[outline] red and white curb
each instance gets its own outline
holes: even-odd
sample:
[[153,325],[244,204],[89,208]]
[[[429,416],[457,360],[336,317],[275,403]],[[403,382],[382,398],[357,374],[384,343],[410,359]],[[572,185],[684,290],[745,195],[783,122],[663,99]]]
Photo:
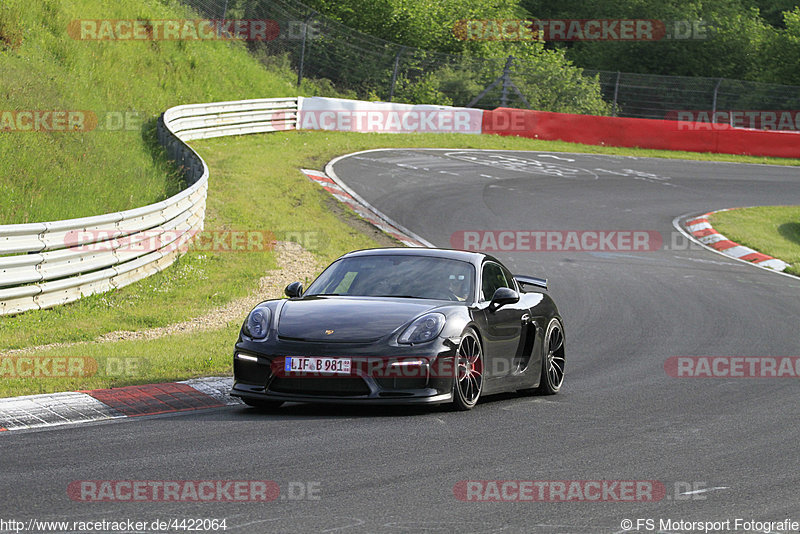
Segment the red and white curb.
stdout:
[[433,247],[430,243],[390,219],[370,205],[339,181],[320,171],[305,169],[300,169],[308,178],[320,185],[335,198],[347,206],[360,216],[376,227],[410,247]]
[[234,379],[223,377],[211,377],[168,383],[128,386],[116,388],[86,391],[36,395],[0,399],[0,432],[27,429],[32,429],[107,420],[220,407],[241,404],[239,400],[228,395]]
[[701,243],[721,253],[734,258],[778,271],[784,271],[788,265],[781,260],[759,252],[730,240],[713,228],[708,219],[713,214],[723,210],[716,210],[686,221],[685,226],[687,231]]

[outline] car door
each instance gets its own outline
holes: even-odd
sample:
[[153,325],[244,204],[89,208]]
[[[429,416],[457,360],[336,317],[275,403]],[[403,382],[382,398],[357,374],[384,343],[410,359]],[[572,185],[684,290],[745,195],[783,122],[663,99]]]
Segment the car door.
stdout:
[[515,371],[518,367],[516,358],[520,344],[523,324],[527,310],[523,309],[519,303],[505,305],[497,309],[493,309],[488,305],[494,293],[499,287],[506,287],[518,291],[512,276],[499,264],[493,261],[485,261],[482,267],[481,273],[480,300],[479,305],[482,311],[486,326],[484,340],[486,378],[507,376]]

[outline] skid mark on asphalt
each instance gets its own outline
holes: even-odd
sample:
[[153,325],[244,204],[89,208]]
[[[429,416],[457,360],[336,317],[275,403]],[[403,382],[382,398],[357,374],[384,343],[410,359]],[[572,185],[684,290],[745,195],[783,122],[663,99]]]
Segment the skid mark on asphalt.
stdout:
[[554,400],[546,399],[542,397],[535,398],[529,399],[523,401],[519,401],[507,406],[504,406],[500,408],[503,411],[515,411],[521,408],[529,409],[531,405],[546,404],[562,404],[564,403]]
[[258,520],[229,526],[227,530],[239,530],[246,529],[250,530],[254,525],[262,525],[266,523],[273,523],[273,525],[277,522],[285,522],[288,529],[290,525],[293,531],[298,531],[313,532],[312,527],[305,525],[303,529],[298,526],[301,520],[308,521],[319,521],[320,524],[329,524],[343,520],[348,522],[340,526],[330,527],[315,531],[320,533],[334,532],[345,529],[350,529],[361,526],[366,524],[366,521],[359,518],[349,517],[311,516],[305,516],[301,518],[294,516],[285,516],[281,517]]
[[632,259],[648,261],[658,261],[660,259],[646,256],[628,254],[624,253],[614,252],[610,252],[588,251],[588,254],[595,257],[606,259]]
[[676,259],[690,261],[699,263],[719,265],[727,266],[736,265],[732,262],[728,262],[712,260],[707,259],[690,257],[678,256],[674,256]]
[[[455,533],[461,534],[480,533],[485,534],[490,533],[519,532],[518,527],[502,524],[491,526],[484,522],[459,520],[447,521],[398,521],[382,522],[354,517],[318,516],[286,516],[282,517],[252,521],[228,526],[228,531],[252,530],[254,526],[261,525],[271,528],[279,526],[289,528],[293,531],[328,533],[356,529],[356,533],[363,531],[358,527],[365,528],[365,532],[379,533],[418,532]],[[538,533],[573,532],[589,532],[593,527],[585,525],[574,525],[541,523],[526,525],[526,531]]]

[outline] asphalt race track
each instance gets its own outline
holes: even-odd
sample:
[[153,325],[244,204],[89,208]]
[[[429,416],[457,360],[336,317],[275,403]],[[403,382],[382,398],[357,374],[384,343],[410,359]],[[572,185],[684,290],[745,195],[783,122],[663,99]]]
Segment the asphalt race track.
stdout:
[[[800,280],[773,273],[693,246],[672,227],[674,218],[728,207],[800,203],[800,168],[555,153],[458,150],[389,150],[355,154],[333,164],[334,174],[380,211],[437,246],[450,246],[452,234],[462,231],[549,230],[659,232],[664,242],[654,251],[504,251],[496,254],[516,272],[549,278],[551,292],[566,322],[567,368],[563,392],[550,398],[509,395],[485,399],[472,412],[289,405],[269,415],[242,406],[58,429],[0,434],[2,518],[82,521],[131,519],[226,518],[226,532],[354,532],[359,533],[466,532],[615,533],[628,518],[639,532],[659,532],[659,520],[708,521],[736,521],[800,521],[800,383],[797,378],[675,378],[665,372],[665,362],[672,356],[800,356]],[[269,480],[278,483],[282,498],[267,503],[75,502],[66,489],[75,480]],[[454,492],[460,481],[654,481],[665,490],[656,501],[613,502],[613,491],[598,500],[561,502],[483,502],[459,500]],[[665,532],[698,532],[674,527]]]

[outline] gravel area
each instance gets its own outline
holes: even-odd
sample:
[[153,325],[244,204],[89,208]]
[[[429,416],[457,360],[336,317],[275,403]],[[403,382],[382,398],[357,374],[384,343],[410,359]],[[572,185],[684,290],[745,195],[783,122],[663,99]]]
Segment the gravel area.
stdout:
[[154,339],[173,334],[211,330],[224,327],[231,321],[242,321],[247,313],[258,303],[264,300],[282,297],[285,286],[294,281],[312,280],[323,267],[312,254],[295,242],[277,242],[274,250],[278,268],[267,272],[259,281],[258,289],[250,295],[230,302],[203,315],[181,322],[161,327],[138,331],[116,331],[104,334],[91,342],[57,343],[7,351],[3,354],[27,353],[45,349],[60,348],[91,343],[114,342],[124,340],[135,340]]

